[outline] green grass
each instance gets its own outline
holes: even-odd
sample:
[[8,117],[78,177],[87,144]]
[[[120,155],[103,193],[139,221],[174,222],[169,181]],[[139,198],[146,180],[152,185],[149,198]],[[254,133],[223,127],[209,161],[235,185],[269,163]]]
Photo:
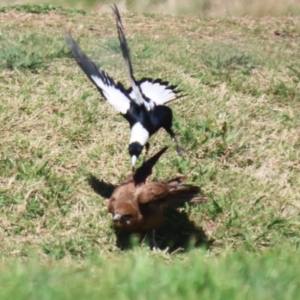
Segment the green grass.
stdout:
[[14,5],[10,5],[0,6],[0,13],[4,13],[12,11],[16,11],[28,13],[39,14],[47,14],[51,12],[55,12],[59,14],[68,15],[80,14],[83,15],[85,14],[85,10],[67,8],[63,8],[63,7],[51,4],[38,4],[34,5],[28,4],[16,4]]
[[[0,41],[1,46],[0,55],[0,62],[1,60],[0,68],[5,69],[25,69],[29,71],[34,72],[41,68],[46,68],[48,62],[52,61],[54,59],[59,59],[69,57],[72,55],[65,45],[63,37],[59,37],[55,40],[46,36],[35,33],[18,34],[11,32],[2,34]],[[47,44],[51,45],[48,49],[44,49]]]
[[145,251],[137,251],[128,255],[121,255],[117,258],[104,259],[100,257],[82,262],[75,261],[70,267],[68,262],[57,264],[52,262],[42,265],[36,261],[30,261],[25,264],[11,261],[1,267],[0,279],[2,284],[0,294],[2,299],[110,299],[153,299],[153,297],[161,299],[212,299],[283,299],[298,299],[300,292],[299,270],[294,266],[299,263],[299,256],[297,252],[283,253],[277,251],[266,253],[260,256],[251,254],[246,256],[241,253],[229,253],[225,256],[215,257],[209,257],[202,251],[193,251],[186,258],[178,257],[174,258],[164,253],[152,253]]
[[[221,2],[218,0],[168,0],[116,0],[115,3],[120,6],[122,10],[134,11],[148,14],[148,16],[155,16],[155,13],[188,15],[209,16],[220,17],[237,16],[241,17],[247,15],[258,17],[267,16],[299,16],[300,12],[299,0],[277,0],[275,3],[274,0],[267,0],[263,1],[257,0],[247,1],[249,0],[224,0]],[[106,12],[110,10],[109,6],[112,2],[108,0],[28,0],[2,0],[1,5],[6,7],[0,7],[0,11],[7,11],[14,10],[40,14],[41,13],[48,13],[55,10],[57,13],[69,15],[72,14],[81,14],[85,12],[81,9],[88,9],[93,8],[103,12]]]
[[128,250],[120,251],[107,211],[106,200],[95,194],[86,181],[92,175],[112,185],[118,185],[130,171],[130,160],[126,151],[129,135],[127,124],[100,96],[75,63],[65,45],[64,32],[70,30],[84,51],[114,78],[129,84],[118,45],[116,29],[111,14],[86,13],[66,15],[54,10],[44,15],[14,10],[0,13],[0,229],[2,266],[0,274],[2,299],[54,298],[98,298],[112,296],[123,299],[151,297],[179,298],[248,299],[296,299],[299,293],[298,283],[299,213],[299,128],[300,32],[297,19],[292,17],[272,18],[225,18],[219,19],[127,13],[123,18],[131,49],[136,78],[159,77],[178,85],[187,96],[171,104],[176,116],[174,127],[182,145],[188,151],[183,158],[177,156],[172,142],[163,131],[151,139],[150,155],[169,144],[169,150],[155,167],[153,179],[168,180],[180,174],[187,175],[190,183],[200,186],[207,199],[203,204],[178,210],[168,210],[169,223],[158,232],[158,242],[162,250],[152,253],[145,242],[139,245],[134,237]]

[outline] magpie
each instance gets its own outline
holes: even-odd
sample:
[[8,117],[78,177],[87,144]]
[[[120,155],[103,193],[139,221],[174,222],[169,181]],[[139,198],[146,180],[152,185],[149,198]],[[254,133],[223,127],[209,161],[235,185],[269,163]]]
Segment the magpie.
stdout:
[[[173,115],[172,110],[168,107],[164,106],[164,104],[182,97],[185,95],[178,96],[179,91],[178,91],[176,86],[169,86],[169,83],[160,79],[143,78],[138,81],[135,79],[131,62],[129,47],[125,36],[124,29],[119,11],[116,5],[114,3],[111,8],[114,12],[120,45],[121,50],[127,69],[132,87],[128,91],[131,98],[140,106],[145,106],[149,113],[152,124],[156,123],[157,121],[161,123],[159,128],[163,127],[176,143],[176,150],[180,156],[184,150],[184,149],[180,147],[177,138],[172,129],[172,123]],[[166,116],[168,120],[163,123],[161,116]],[[147,149],[149,149],[149,143]]]
[[89,79],[96,87],[102,96],[129,122],[131,132],[128,151],[131,157],[132,166],[134,169],[137,159],[145,146],[147,153],[149,148],[149,138],[161,128],[165,129],[175,142],[177,151],[180,155],[182,150],[172,129],[172,123],[173,117],[172,110],[163,104],[179,98],[176,86],[169,86],[168,83],[159,79],[153,80],[148,78],[144,78],[139,81],[135,80],[132,69],[129,50],[123,30],[119,12],[115,5],[113,8],[116,18],[121,49],[129,72],[132,88],[126,89],[121,82],[116,82],[104,71],[97,67],[95,63],[88,57],[83,52],[70,33],[66,33],[66,39],[69,47],[77,63]]

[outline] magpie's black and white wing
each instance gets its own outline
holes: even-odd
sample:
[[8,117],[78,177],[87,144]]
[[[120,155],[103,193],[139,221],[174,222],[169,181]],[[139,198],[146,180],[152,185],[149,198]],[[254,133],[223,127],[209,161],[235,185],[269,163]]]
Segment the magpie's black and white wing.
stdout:
[[[160,80],[160,79],[153,80],[149,78],[144,78],[137,82],[139,86],[142,93],[146,98],[150,99],[157,105],[163,105],[169,102],[177,99],[181,97],[183,96],[178,94],[180,91],[175,90],[178,88],[175,86],[170,86],[168,82]],[[133,90],[129,90],[129,94],[131,98],[134,95]]]
[[66,34],[66,39],[69,47],[72,52],[75,59],[77,63],[86,75],[90,80],[97,88],[104,98],[121,114],[125,115],[129,109],[131,101],[124,88],[120,83],[116,84],[112,78],[105,72],[98,68],[94,62],[84,54],[70,33]]
[[154,105],[155,105],[151,98],[145,98],[142,93],[139,86],[134,78],[132,65],[131,63],[130,52],[127,41],[125,36],[123,24],[122,23],[120,14],[116,5],[115,4],[111,7],[115,15],[116,22],[121,51],[126,64],[126,66],[129,76],[132,88],[130,97],[134,101],[139,105],[143,105],[145,106],[147,110],[149,110],[153,109]]
[[128,92],[130,93],[130,98],[138,104],[140,105],[143,104],[149,110],[153,109],[154,105],[163,105],[167,103],[176,99],[180,98],[182,96],[178,96],[178,91],[176,91],[176,86],[169,86],[168,83],[163,81],[159,79],[154,80],[147,78],[137,81],[134,78],[132,65],[131,63],[130,52],[127,41],[125,36],[123,24],[122,23],[120,14],[116,5],[112,5],[112,9],[115,15],[118,34],[121,49],[123,57],[124,58],[129,75],[132,87]]

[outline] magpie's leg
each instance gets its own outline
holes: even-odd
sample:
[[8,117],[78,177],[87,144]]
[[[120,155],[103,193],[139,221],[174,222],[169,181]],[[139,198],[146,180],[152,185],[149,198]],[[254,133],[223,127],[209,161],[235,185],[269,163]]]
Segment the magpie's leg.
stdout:
[[166,130],[173,140],[175,142],[176,146],[176,150],[179,156],[182,156],[183,154],[184,151],[185,153],[185,149],[180,146],[176,136],[171,128],[170,129],[166,129]]
[[146,158],[148,154],[150,146],[150,144],[151,143],[147,142],[144,147],[145,147],[145,151],[144,162],[143,160],[144,164],[146,162]]
[[150,145],[150,144],[148,141],[145,145],[145,155],[147,156],[149,151]]
[[155,229],[152,230],[151,243],[151,249],[154,250],[158,249],[158,246],[155,239]]

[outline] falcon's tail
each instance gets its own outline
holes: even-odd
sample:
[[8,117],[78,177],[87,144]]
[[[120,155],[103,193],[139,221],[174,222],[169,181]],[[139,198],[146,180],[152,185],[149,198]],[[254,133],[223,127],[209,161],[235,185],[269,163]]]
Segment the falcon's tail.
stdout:
[[206,197],[200,194],[200,188],[197,186],[192,185],[188,184],[183,184],[182,182],[186,180],[187,178],[183,176],[182,177],[178,177],[173,179],[168,182],[170,190],[170,192],[165,196],[166,200],[169,204],[178,204],[186,202],[192,203],[199,202],[204,202],[206,198]]

